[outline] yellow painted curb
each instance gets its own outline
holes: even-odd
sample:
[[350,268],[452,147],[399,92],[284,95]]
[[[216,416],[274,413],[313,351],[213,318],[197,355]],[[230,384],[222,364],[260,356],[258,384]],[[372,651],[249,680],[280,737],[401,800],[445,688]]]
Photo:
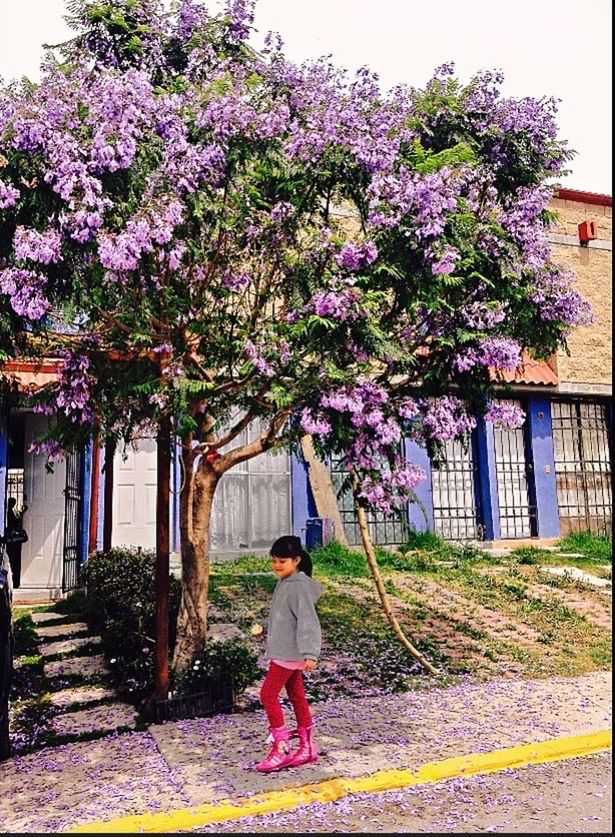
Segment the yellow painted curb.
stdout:
[[439,782],[458,777],[489,773],[507,769],[583,756],[607,750],[611,747],[611,729],[585,735],[568,737],[521,745],[485,753],[476,753],[425,763],[415,773],[408,769],[380,771],[367,777],[353,778],[343,777],[289,789],[267,792],[234,801],[228,800],[160,813],[152,813],[129,815],[106,821],[89,823],[70,829],[66,833],[171,833],[190,830],[204,825],[286,810],[316,802],[331,802],[350,794],[396,790],[412,786]]

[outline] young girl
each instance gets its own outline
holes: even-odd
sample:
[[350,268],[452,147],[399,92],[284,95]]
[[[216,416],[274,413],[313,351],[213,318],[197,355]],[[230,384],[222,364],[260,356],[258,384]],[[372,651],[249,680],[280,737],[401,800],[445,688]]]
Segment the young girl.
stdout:
[[[312,717],[305,695],[302,672],[314,670],[321,648],[321,630],[314,604],[323,592],[323,586],[311,579],[312,565],[309,555],[302,549],[300,539],[292,536],[285,536],[276,540],[271,548],[272,567],[279,580],[273,594],[270,613],[267,623],[266,654],[270,661],[268,672],[260,692],[260,698],[267,715],[273,744],[266,758],[257,766],[257,770],[267,773],[318,761],[318,755],[314,739]],[[299,747],[293,754],[290,749],[290,733],[286,726],[278,695],[285,686],[297,720]]]

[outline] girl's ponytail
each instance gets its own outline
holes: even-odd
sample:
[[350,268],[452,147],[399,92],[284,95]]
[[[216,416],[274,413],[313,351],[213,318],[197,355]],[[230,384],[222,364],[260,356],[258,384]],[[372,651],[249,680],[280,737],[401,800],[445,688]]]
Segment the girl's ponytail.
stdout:
[[282,536],[275,541],[272,546],[270,552],[271,555],[279,558],[300,558],[300,562],[297,569],[306,575],[311,577],[312,573],[312,561],[308,553],[302,547],[300,539],[294,536]]
[[302,572],[306,575],[310,577],[312,576],[312,562],[311,558],[308,553],[302,550],[300,554],[300,562],[298,566],[298,571]]

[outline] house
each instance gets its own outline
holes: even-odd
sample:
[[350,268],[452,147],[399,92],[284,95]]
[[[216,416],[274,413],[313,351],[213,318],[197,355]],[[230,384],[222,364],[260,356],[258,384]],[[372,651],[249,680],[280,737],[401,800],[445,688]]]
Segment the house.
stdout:
[[[456,442],[448,443],[443,467],[433,467],[423,449],[406,441],[406,456],[424,467],[428,475],[408,509],[408,524],[418,531],[430,529],[447,539],[463,541],[549,542],[574,530],[610,531],[612,435],[611,325],[612,196],[560,188],[550,207],[559,215],[549,234],[556,260],[574,269],[581,293],[592,303],[594,324],[574,331],[569,340],[570,356],[562,351],[548,363],[526,359],[510,378],[514,397],[527,412],[526,424],[518,430],[503,430],[484,423],[477,427],[467,448]],[[53,474],[46,473],[44,457],[29,451],[30,444],[42,430],[45,418],[28,410],[22,401],[8,415],[0,416],[0,496],[15,496],[19,505],[28,505],[22,521],[30,539],[23,547],[22,585],[15,598],[55,597],[77,584],[78,568],[90,551],[107,543],[155,547],[156,450],[152,438],[106,458],[94,444],[56,465]],[[338,487],[343,476],[338,462],[330,462],[328,470],[283,451],[261,455],[226,474],[219,484],[212,519],[212,552],[216,557],[263,552],[280,533],[291,531],[305,540],[318,520],[330,521],[351,545],[360,541],[350,496],[342,496],[336,509],[327,500],[327,481]],[[51,380],[56,370],[51,361],[38,368],[26,363],[8,363],[5,372],[14,377],[21,392]],[[373,514],[370,523],[375,542],[382,544],[403,543],[408,532],[404,521]],[[176,561],[179,547],[178,500],[182,477],[180,461],[175,454],[172,465],[171,546]]]

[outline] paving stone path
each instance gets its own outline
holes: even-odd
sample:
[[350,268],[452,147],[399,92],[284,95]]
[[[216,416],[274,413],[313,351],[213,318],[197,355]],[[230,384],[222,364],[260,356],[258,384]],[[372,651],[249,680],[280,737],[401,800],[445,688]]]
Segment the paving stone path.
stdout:
[[139,713],[129,704],[118,700],[115,691],[107,687],[109,673],[104,656],[97,651],[102,641],[100,637],[90,634],[87,623],[80,621],[66,622],[66,614],[47,612],[38,612],[31,614],[37,637],[40,641],[39,652],[45,661],[44,673],[50,682],[49,702],[53,709],[53,715],[50,720],[50,729],[57,737],[71,739],[86,734],[90,736],[97,733],[104,735],[120,730],[135,729]]

